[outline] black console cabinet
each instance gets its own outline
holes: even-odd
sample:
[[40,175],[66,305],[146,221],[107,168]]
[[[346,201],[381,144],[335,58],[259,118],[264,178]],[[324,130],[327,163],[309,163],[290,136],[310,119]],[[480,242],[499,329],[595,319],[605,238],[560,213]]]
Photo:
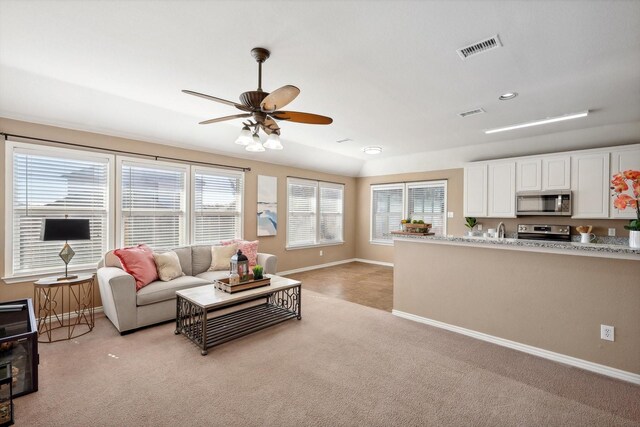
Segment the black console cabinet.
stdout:
[[13,397],[18,397],[38,390],[38,366],[39,360],[37,334],[37,327],[32,299],[23,299],[12,301],[0,302],[0,363],[11,361],[13,381]]

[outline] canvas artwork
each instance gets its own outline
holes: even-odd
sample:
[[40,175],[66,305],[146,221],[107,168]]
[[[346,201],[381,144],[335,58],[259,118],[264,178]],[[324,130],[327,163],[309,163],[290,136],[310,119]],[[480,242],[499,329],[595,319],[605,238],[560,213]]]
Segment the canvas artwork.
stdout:
[[273,236],[277,234],[277,177],[259,175],[258,178],[257,216],[257,236]]

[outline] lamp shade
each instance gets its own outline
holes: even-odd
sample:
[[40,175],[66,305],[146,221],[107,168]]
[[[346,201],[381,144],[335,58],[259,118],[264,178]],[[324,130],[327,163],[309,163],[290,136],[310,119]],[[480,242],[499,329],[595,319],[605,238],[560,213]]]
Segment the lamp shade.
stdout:
[[90,240],[90,219],[59,219],[45,218],[43,222],[42,231],[42,241],[56,241],[79,240]]

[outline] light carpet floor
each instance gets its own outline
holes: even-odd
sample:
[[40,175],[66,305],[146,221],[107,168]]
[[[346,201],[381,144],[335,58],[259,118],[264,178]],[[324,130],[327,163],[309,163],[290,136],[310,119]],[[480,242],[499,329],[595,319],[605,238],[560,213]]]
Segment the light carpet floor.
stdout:
[[71,341],[40,345],[40,391],[15,400],[16,426],[167,426],[192,425],[247,426],[423,426],[428,425],[463,426],[544,425],[581,426],[640,425],[640,387],[396,317],[389,313],[303,290],[303,320],[292,320],[212,349],[204,357],[186,337],[173,335],[174,323],[166,323],[121,337],[106,318],[100,316],[92,333]]

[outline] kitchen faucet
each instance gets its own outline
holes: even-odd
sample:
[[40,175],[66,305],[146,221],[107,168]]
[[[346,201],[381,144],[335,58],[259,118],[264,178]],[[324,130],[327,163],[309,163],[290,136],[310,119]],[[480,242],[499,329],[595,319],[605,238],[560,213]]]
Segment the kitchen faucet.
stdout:
[[497,237],[503,239],[501,238],[505,238],[505,226],[503,222],[500,222],[497,227]]

